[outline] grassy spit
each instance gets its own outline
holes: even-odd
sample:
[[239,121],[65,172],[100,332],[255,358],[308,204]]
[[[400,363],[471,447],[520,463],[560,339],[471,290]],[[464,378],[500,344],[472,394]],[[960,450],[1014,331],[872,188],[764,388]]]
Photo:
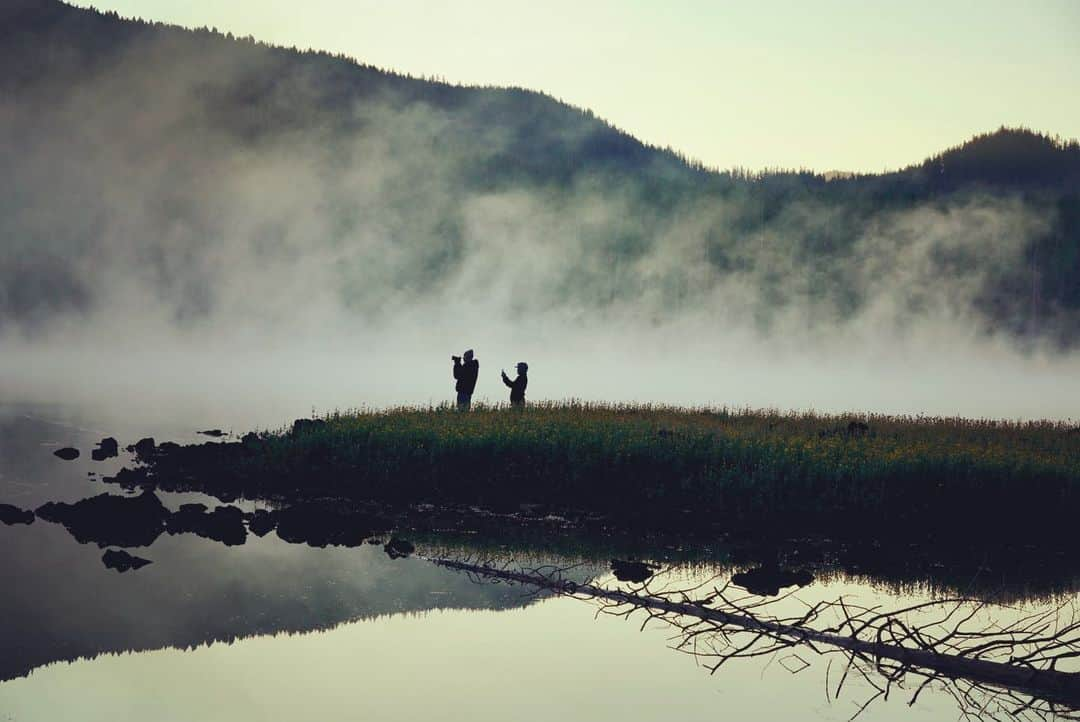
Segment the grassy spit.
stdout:
[[829,415],[767,411],[562,402],[533,404],[524,410],[482,406],[462,414],[448,406],[336,412],[313,424],[302,424],[228,446],[237,453],[187,454],[185,446],[150,460],[151,476],[197,478],[249,495],[326,496],[393,502],[476,504],[498,509],[533,504],[601,513],[658,526],[693,523],[705,519],[743,526],[765,525],[822,532],[907,530],[988,535],[1065,533],[1080,513],[1080,432],[1075,424],[873,415]]

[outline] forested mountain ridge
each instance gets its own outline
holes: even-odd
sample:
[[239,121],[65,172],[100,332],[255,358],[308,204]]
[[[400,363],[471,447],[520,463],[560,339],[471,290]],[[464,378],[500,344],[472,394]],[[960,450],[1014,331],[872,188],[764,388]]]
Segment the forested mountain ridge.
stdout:
[[[414,78],[359,63],[350,58],[322,52],[281,48],[203,28],[191,31],[157,22],[121,19],[115,12],[104,13],[76,8],[55,0],[13,0],[0,14],[4,58],[8,69],[0,81],[11,92],[37,95],[88,79],[142,52],[146,73],[130,77],[137,91],[170,80],[170,74],[162,69],[192,66],[199,72],[198,89],[214,119],[240,139],[253,140],[318,124],[337,131],[359,130],[350,112],[356,102],[372,101],[402,107],[418,101],[449,112],[468,112],[462,132],[482,132],[504,124],[512,130],[506,153],[521,169],[545,180],[566,178],[567,174],[585,167],[607,167],[624,173],[657,163],[673,174],[684,173],[691,165],[671,151],[648,147],[585,110],[577,109],[537,92],[514,88],[476,88]],[[572,137],[576,142],[573,156],[557,153],[559,142]]]
[[[833,178],[807,171],[753,173],[710,170],[669,150],[648,146],[585,111],[531,90],[458,86],[395,74],[326,53],[272,47],[247,38],[125,19],[48,0],[9,0],[0,11],[0,175],[5,191],[0,203],[0,329],[44,333],[58,318],[90,316],[120,305],[117,278],[130,298],[145,293],[178,324],[198,326],[222,312],[245,312],[249,296],[280,287],[301,258],[308,278],[347,314],[384,316],[388,305],[455,292],[461,284],[489,284],[493,302],[511,298],[511,310],[564,308],[580,319],[632,309],[659,322],[690,308],[767,331],[796,320],[799,327],[888,319],[905,327],[913,317],[961,319],[979,332],[1070,346],[1080,339],[1080,146],[1023,129],[1001,128],[897,172]],[[543,262],[498,256],[505,247],[533,249]]]

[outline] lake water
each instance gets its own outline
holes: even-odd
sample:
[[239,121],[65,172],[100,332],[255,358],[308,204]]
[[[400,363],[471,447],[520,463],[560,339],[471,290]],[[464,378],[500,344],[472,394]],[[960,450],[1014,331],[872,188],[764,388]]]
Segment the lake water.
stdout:
[[[627,588],[608,571],[612,555],[643,556],[660,566],[656,588],[683,588],[751,565],[724,543],[684,546],[671,542],[562,539],[556,526],[526,535],[421,535],[410,558],[391,558],[379,544],[321,548],[285,541],[272,532],[231,546],[190,533],[161,535],[150,545],[126,550],[153,563],[124,573],[105,567],[98,543],[79,544],[64,526],[38,518],[31,525],[0,525],[0,720],[416,720],[421,719],[514,720],[847,720],[875,695],[880,676],[851,674],[838,697],[834,695],[845,660],[800,646],[724,665],[710,674],[710,660],[673,650],[681,630],[638,612],[627,619],[603,613],[596,600],[554,595],[438,567],[426,557],[495,561],[510,568],[571,567],[567,575],[611,588]],[[103,436],[116,436],[123,446],[145,436],[181,442],[206,440],[195,432],[222,422],[159,411],[136,417],[64,405],[0,405],[0,502],[31,510],[47,502],[70,502],[103,493],[126,493],[101,481],[130,460],[91,461],[89,451]],[[1028,569],[1003,568],[989,560],[964,586],[954,581],[968,572],[916,565],[896,573],[814,558],[815,580],[779,606],[843,597],[854,603],[899,608],[953,588],[994,602],[980,613],[990,622],[1073,600],[1071,573],[1037,553]],[[912,678],[866,707],[859,720],[953,720],[986,696],[958,702],[954,683],[935,680],[909,705],[920,678]],[[157,494],[170,510],[195,501],[213,508],[223,503],[197,494]],[[51,452],[69,444],[83,451],[78,461],[64,462]],[[290,417],[251,417],[249,427],[280,426]],[[269,506],[261,500],[233,502],[247,512]]]

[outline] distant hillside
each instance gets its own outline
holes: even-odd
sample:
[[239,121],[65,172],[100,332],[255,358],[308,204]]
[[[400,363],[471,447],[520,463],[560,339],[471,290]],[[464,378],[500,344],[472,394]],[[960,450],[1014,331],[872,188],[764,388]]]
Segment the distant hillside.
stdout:
[[[692,308],[714,314],[717,324],[749,324],[763,330],[885,320],[905,328],[915,319],[958,318],[985,333],[1071,345],[1080,340],[1080,146],[1021,129],[1000,128],[896,173],[873,175],[719,172],[639,141],[589,113],[532,90],[464,87],[406,77],[325,53],[284,49],[220,33],[134,21],[49,0],[8,0],[0,11],[0,244],[0,327],[33,335],[46,332],[59,318],[88,317],[122,308],[158,306],[177,324],[199,326],[227,313],[277,324],[312,293],[357,317],[382,318],[402,304],[489,284],[488,298],[518,314],[527,309],[570,309],[574,318],[600,317],[629,308],[658,322]],[[280,308],[250,302],[257,295],[280,299]]]
[[495,175],[483,177],[488,183],[509,176],[562,181],[579,171],[639,172],[655,165],[655,172],[692,177],[699,173],[673,152],[648,147],[586,111],[566,105],[540,93],[512,88],[469,88],[417,79],[359,64],[350,58],[319,52],[300,52],[204,29],[190,31],[158,23],[121,20],[117,14],[78,9],[54,0],[7,0],[0,32],[6,69],[1,86],[20,95],[38,96],[86,81],[139,54],[140,70],[128,78],[132,86],[123,92],[147,92],[149,101],[179,75],[198,74],[195,83],[214,124],[229,131],[236,140],[250,142],[317,125],[332,131],[361,130],[351,115],[355,103],[376,102],[398,108],[421,102],[455,114],[455,142],[484,142],[476,135],[502,128],[500,151],[486,169]]
[[979,135],[957,147],[951,148],[906,171],[938,190],[955,190],[969,184],[984,184],[1002,187],[1066,189],[1075,190],[1080,187],[1080,144],[1075,140],[1067,142],[1023,129],[1002,128],[996,132]]

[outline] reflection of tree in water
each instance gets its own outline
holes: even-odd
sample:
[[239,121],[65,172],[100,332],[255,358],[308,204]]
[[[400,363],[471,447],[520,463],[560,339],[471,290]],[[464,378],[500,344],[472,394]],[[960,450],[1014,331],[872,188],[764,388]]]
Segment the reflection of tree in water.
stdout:
[[[1078,696],[1076,676],[1056,669],[1080,654],[1080,629],[1062,607],[1055,606],[1007,624],[983,621],[987,607],[966,598],[952,598],[888,612],[860,606],[844,599],[805,605],[791,592],[769,600],[756,595],[777,594],[781,588],[810,582],[810,572],[786,570],[774,561],[741,573],[714,563],[707,583],[672,585],[670,573],[653,576],[654,567],[640,562],[618,562],[611,568],[617,578],[630,584],[626,589],[606,590],[587,581],[597,571],[595,550],[577,557],[588,564],[571,569],[563,565],[567,557],[536,550],[530,557],[517,551],[496,553],[493,546],[483,557],[504,559],[504,566],[443,562],[444,566],[465,571],[477,580],[530,584],[535,594],[560,594],[599,600],[605,613],[662,620],[677,629],[675,648],[703,660],[714,671],[732,660],[775,656],[791,672],[805,666],[796,646],[821,654],[844,654],[843,670],[835,670],[830,659],[826,682],[829,696],[839,696],[853,676],[876,689],[868,703],[902,690],[915,698],[930,685],[952,694],[965,712],[976,708],[982,717],[1022,718],[1075,710]],[[192,534],[226,545],[244,544],[249,532],[258,537],[275,530],[283,541],[314,546],[358,546],[392,529],[393,521],[332,504],[306,505],[244,513],[232,506],[209,510],[201,505],[185,505],[170,513],[151,492],[133,497],[96,496],[73,504],[48,504],[38,510],[38,517],[63,525],[78,541],[108,545],[150,545],[162,534]],[[309,618],[262,628],[241,629],[230,623],[232,637],[283,629],[303,630],[328,626],[375,610],[348,607],[320,619]],[[476,537],[468,544],[426,544],[428,559],[452,559],[478,552]],[[177,639],[155,635],[118,646],[137,649],[177,643]],[[511,593],[494,606],[516,606],[528,600]],[[195,631],[203,639],[223,638],[222,629]],[[115,644],[106,640],[94,645],[101,651]],[[511,557],[519,560],[515,570],[505,566]],[[442,606],[426,600],[418,609]],[[49,658],[68,657],[41,649]],[[735,584],[755,593],[737,593]],[[789,606],[802,605],[794,614]]]
[[848,680],[856,676],[872,688],[870,697],[860,702],[853,720],[876,701],[898,693],[908,695],[912,705],[926,689],[933,688],[953,697],[964,719],[1080,719],[1080,676],[1074,669],[1080,656],[1080,621],[1069,603],[1025,613],[1017,610],[1011,622],[993,614],[984,603],[964,598],[937,599],[894,609],[862,605],[845,598],[810,603],[800,600],[795,589],[772,599],[738,589],[729,578],[717,577],[687,585],[671,585],[660,574],[619,589],[569,579],[566,568],[548,566],[532,568],[474,560],[432,559],[436,564],[466,573],[473,581],[518,584],[560,595],[598,602],[601,613],[623,617],[643,617],[642,627],[657,619],[674,628],[673,649],[695,656],[713,673],[733,661],[760,658],[776,659],[793,674],[811,666],[797,653],[804,649],[816,655],[838,655],[843,664],[835,672],[832,658],[826,669],[826,696],[838,700]]

